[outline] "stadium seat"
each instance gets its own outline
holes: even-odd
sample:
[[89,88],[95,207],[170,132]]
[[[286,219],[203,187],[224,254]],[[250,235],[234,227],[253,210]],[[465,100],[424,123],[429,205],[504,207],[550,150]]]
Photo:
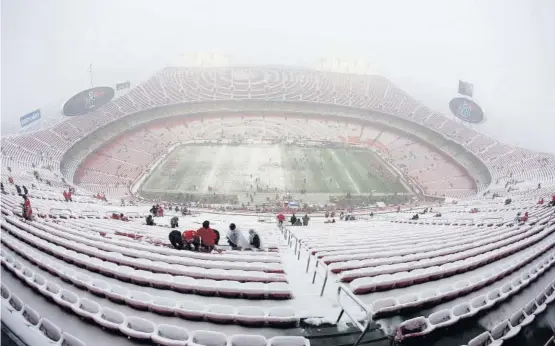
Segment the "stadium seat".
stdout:
[[155,335],[157,327],[154,323],[148,320],[132,316],[131,316],[126,319],[126,321],[119,326],[120,331],[124,334],[131,338],[136,339],[143,340],[147,340],[151,339],[152,335]]
[[189,338],[189,334],[186,329],[171,325],[163,324],[158,324],[156,331],[151,337],[154,342],[160,345],[169,346],[186,346]]

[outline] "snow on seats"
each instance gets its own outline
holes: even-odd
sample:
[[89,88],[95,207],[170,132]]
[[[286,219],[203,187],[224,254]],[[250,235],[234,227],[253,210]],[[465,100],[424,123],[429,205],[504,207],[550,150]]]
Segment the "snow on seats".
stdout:
[[226,335],[222,333],[210,331],[196,331],[192,333],[187,346],[228,346],[228,341]]
[[23,316],[26,322],[26,325],[31,326],[38,326],[39,323],[41,318],[39,314],[33,309],[26,305],[23,308],[22,312],[22,316]]
[[101,311],[101,306],[95,302],[85,298],[80,298],[79,303],[73,306],[72,309],[74,312],[83,318],[88,319],[94,320],[94,319]]
[[189,334],[186,329],[171,325],[163,324],[159,324],[155,333],[151,335],[152,340],[156,343],[161,345],[168,346],[186,346],[189,338]]
[[205,308],[203,304],[198,303],[191,301],[180,301],[175,308],[175,313],[179,316],[185,319],[190,320],[203,320],[205,315]]
[[511,338],[518,334],[522,328],[519,326],[514,327],[510,324],[509,320],[504,320],[492,328],[490,332],[491,335],[494,340],[506,340]]
[[148,340],[156,333],[157,326],[151,321],[146,319],[140,318],[133,316],[129,316],[124,323],[119,326],[120,331],[124,334],[133,339]]
[[299,323],[299,318],[296,314],[293,308],[289,307],[276,307],[268,309],[268,315],[266,316],[266,320],[271,327],[285,328],[294,327]]
[[150,294],[140,291],[129,291],[129,292],[125,298],[125,302],[130,306],[137,309],[142,310],[147,310],[149,305],[152,301],[152,297]]
[[237,308],[236,320],[239,324],[247,326],[260,326],[264,325],[266,320],[265,316],[266,314],[264,310],[260,307],[254,306],[242,306]]
[[268,346],[310,346],[310,342],[309,340],[302,337],[294,336],[276,336],[268,340]]
[[173,315],[177,304],[175,300],[169,298],[153,296],[151,301],[149,305],[149,309],[154,312],[165,315]]
[[237,334],[239,335],[234,335],[229,338],[229,341],[228,346],[267,346],[268,342],[265,337],[258,335],[245,335]]
[[120,330],[120,326],[122,326],[127,320],[126,316],[122,313],[116,310],[111,309],[103,306],[99,314],[94,316],[94,321],[99,324],[105,328],[112,330]]
[[49,339],[54,342],[60,342],[62,339],[62,333],[60,328],[50,321],[48,319],[42,318],[39,323],[38,325],[38,329]]
[[216,304],[212,305],[208,305],[206,308],[205,315],[206,320],[215,323],[232,323],[235,319],[236,312],[234,307],[229,305],[223,305]]
[[469,341],[468,346],[499,346],[504,342],[501,340],[494,340],[490,333],[488,332],[484,332],[476,337]]

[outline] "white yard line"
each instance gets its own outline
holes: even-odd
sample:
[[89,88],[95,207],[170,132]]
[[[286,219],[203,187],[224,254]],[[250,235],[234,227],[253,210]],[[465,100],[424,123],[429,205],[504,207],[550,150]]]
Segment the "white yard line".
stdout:
[[337,156],[335,150],[331,150],[332,158],[333,156],[334,161],[336,161],[338,165],[342,166],[344,168],[345,174],[355,189],[356,193],[361,193],[361,191],[359,187],[354,180],[350,174],[350,173],[345,167],[338,157]]

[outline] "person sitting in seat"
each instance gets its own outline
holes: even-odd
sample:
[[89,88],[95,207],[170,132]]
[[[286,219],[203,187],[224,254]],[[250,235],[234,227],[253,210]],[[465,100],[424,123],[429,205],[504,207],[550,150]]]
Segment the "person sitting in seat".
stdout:
[[211,252],[214,248],[216,236],[212,229],[210,227],[210,222],[208,221],[204,221],[202,227],[197,230],[197,234],[200,238],[201,242],[200,243],[200,251],[205,252]]
[[523,216],[518,218],[518,221],[521,222],[527,222],[528,218],[528,213],[527,210]]
[[4,188],[4,187],[3,183],[0,183],[0,187],[2,195],[3,194],[7,194]]
[[213,231],[215,235],[215,245],[219,245],[220,235],[219,231],[215,229],[213,229]]
[[185,245],[185,250],[193,251],[192,250],[199,252],[200,240],[196,232],[197,231],[191,230],[185,230],[182,235],[182,239]]
[[262,246],[260,237],[258,233],[255,230],[251,229],[249,231],[249,240],[250,246],[256,249],[261,249]]
[[120,216],[116,213],[112,213],[111,218],[111,219],[118,220],[120,219]]
[[438,213],[435,214],[435,217],[441,217],[442,215],[442,214],[438,212]]
[[155,224],[153,218],[153,216],[152,215],[148,215],[146,218],[146,225],[150,226],[154,226]]
[[541,198],[540,199],[537,204],[539,205],[543,205],[544,203],[544,198],[543,197]]
[[172,245],[174,248],[179,250],[183,249],[184,245],[184,241],[183,243],[181,232],[178,231],[178,230],[174,230],[169,233],[169,240]]
[[125,217],[123,213],[119,213],[121,214],[119,216],[120,220],[125,221],[129,221],[129,220],[126,216]]
[[227,236],[227,240],[230,247],[234,250],[239,250],[243,248],[247,247],[248,243],[246,239],[233,222],[229,226],[229,230]]
[[178,226],[178,220],[179,220],[177,216],[175,216],[171,218],[170,223],[171,228],[177,228]]
[[414,214],[411,219],[412,220],[418,220],[419,219],[419,215],[418,214]]
[[302,226],[302,222],[300,218],[297,218],[295,224],[293,225],[298,226]]

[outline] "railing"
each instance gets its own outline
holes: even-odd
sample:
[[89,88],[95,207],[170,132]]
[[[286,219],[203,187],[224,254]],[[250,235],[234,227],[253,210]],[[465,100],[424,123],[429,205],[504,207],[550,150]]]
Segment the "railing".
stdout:
[[[328,280],[329,275],[329,271],[327,265],[325,265],[323,261],[317,259],[312,280],[312,284],[314,284],[315,283],[316,275],[320,276],[323,280],[323,283],[320,295],[322,297]],[[324,274],[320,274],[319,268],[325,269],[324,270]],[[321,263],[321,266],[318,265]]]
[[492,224],[502,224],[504,223],[504,219],[501,217],[491,217],[487,218],[483,218],[481,221],[481,223],[485,225]]
[[[361,341],[368,331],[372,318],[372,314],[371,310],[346,287],[342,284],[338,285],[337,297],[337,301],[340,307],[341,307],[341,311],[335,323],[338,324],[344,313],[348,316],[356,327],[361,331],[361,335],[353,345],[354,346],[358,346]],[[350,313],[342,303],[341,298],[341,292],[344,292],[346,296],[350,298],[355,305],[357,305],[366,315],[362,323],[354,316]]]

